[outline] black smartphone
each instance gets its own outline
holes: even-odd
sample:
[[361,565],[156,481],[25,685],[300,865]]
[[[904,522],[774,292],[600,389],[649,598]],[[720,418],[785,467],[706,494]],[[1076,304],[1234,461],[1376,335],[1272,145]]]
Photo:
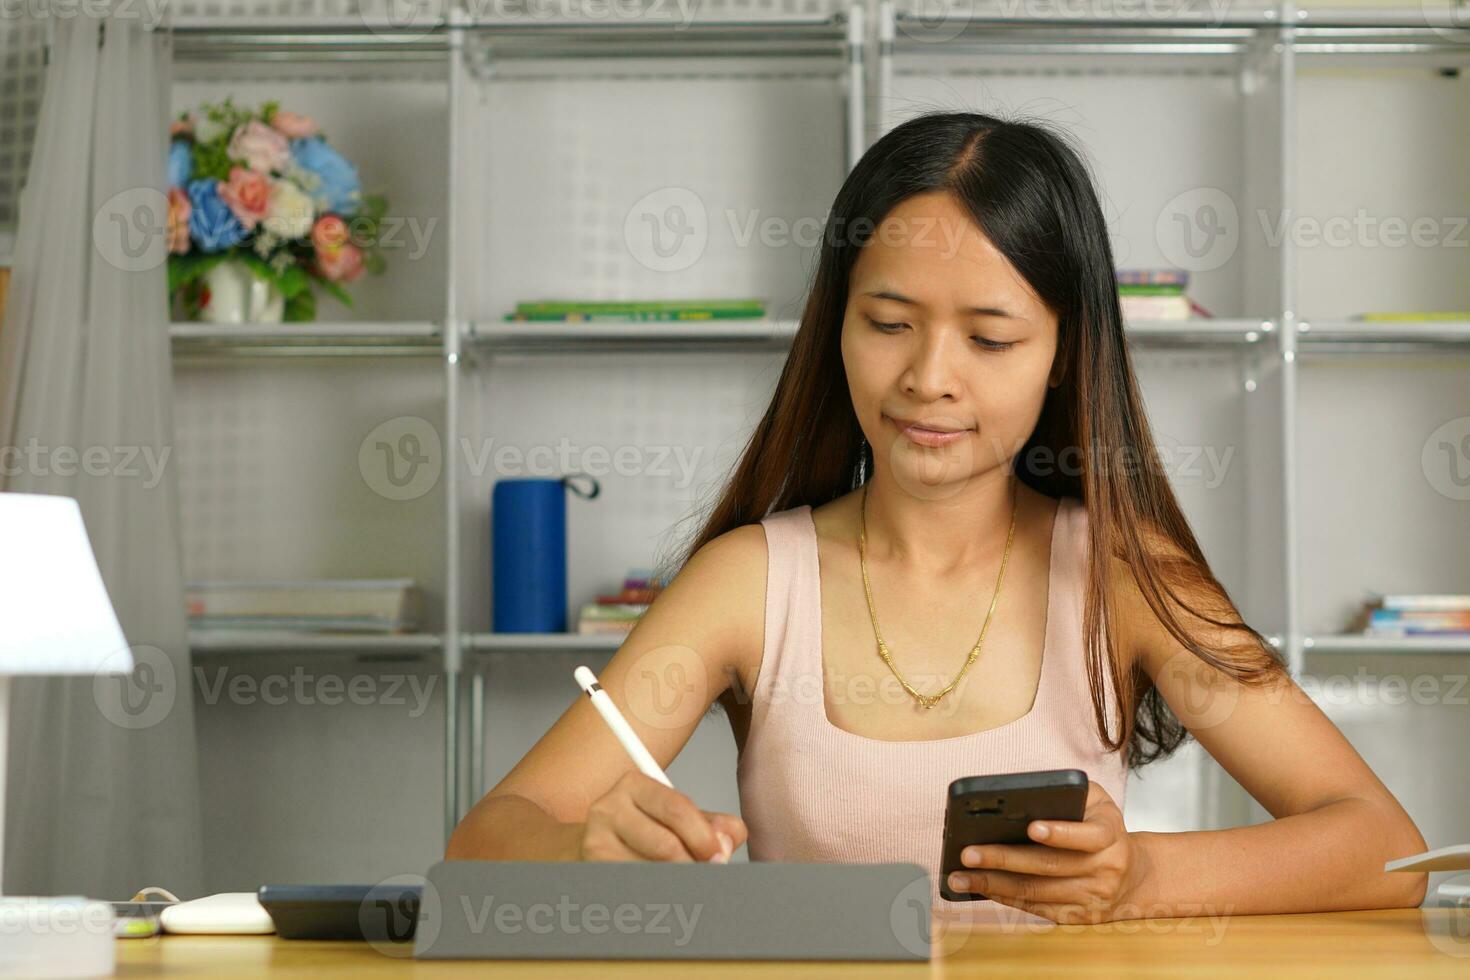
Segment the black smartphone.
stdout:
[[1026,834],[1027,823],[1034,820],[1080,820],[1084,818],[1088,791],[1088,776],[1080,769],[1064,769],[969,777],[954,780],[949,786],[944,825],[939,890],[944,899],[952,901],[985,900],[985,895],[953,892],[948,885],[950,872],[970,870],[960,860],[964,847],[975,844],[1035,843]]

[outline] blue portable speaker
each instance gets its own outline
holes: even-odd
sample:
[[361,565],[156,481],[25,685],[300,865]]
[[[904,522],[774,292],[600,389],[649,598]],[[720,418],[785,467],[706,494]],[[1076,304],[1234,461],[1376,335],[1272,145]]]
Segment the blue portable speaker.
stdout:
[[[592,500],[601,491],[598,482],[591,477],[572,475],[559,478],[516,478],[497,481],[492,493],[492,538],[493,632],[558,633],[567,630],[567,561],[566,490]],[[580,478],[591,482],[586,493],[571,481]]]

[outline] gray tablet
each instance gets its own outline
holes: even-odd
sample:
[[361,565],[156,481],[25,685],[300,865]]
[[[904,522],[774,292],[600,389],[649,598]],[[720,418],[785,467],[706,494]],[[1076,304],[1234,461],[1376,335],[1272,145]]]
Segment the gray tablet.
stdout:
[[916,863],[838,864],[766,862],[707,863],[454,861],[438,863],[427,872],[413,952],[420,959],[857,960],[927,960],[930,953],[931,882],[926,871]]

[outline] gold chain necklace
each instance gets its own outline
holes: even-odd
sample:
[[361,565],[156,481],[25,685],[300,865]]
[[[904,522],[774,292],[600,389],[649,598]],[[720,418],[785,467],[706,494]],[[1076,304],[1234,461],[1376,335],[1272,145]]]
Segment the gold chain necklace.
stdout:
[[858,541],[860,563],[868,608],[880,656],[904,689],[925,708],[931,708],[952,691],[979,654],[999,596],[1014,536],[1016,516],[1016,481],[1011,485],[1011,517],[1006,544],[992,600],[976,643],[970,651],[964,665],[951,683],[935,695],[926,695],[914,689],[899,673],[879,629],[865,557],[866,501],[868,486],[864,483],[861,501],[861,518]]

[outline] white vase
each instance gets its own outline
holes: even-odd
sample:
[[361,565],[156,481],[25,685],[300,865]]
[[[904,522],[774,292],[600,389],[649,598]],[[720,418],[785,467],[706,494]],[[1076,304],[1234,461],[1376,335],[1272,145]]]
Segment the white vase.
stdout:
[[203,275],[203,283],[208,291],[208,301],[202,304],[199,315],[200,319],[207,322],[229,324],[256,323],[279,323],[283,321],[285,301],[279,290],[272,284],[260,279],[245,262],[228,258],[213,266]]

